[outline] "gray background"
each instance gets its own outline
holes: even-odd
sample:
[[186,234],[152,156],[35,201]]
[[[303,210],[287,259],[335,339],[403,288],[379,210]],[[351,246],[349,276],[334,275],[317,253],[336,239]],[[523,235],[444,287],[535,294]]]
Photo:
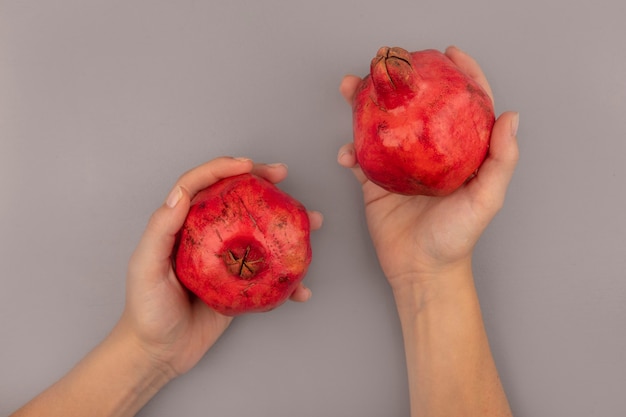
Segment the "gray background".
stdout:
[[365,226],[359,187],[350,174],[335,163],[337,149],[351,138],[351,113],[336,89],[344,73],[365,74],[378,46],[397,45],[414,50],[458,45],[476,58],[484,69],[495,93],[497,112],[519,110],[521,159],[504,208],[484,234],[475,252],[475,273],[491,344],[516,416],[623,416],[626,412],[626,224],[625,215],[626,63],[623,1],[572,2],[567,0],[489,1],[348,1],[344,0],[288,1],[8,1],[0,0],[0,251],[2,286],[0,293],[0,415],[6,415],[64,374],[108,332],[123,309],[125,268],[150,214],[161,204],[179,173],[219,155],[249,156],[259,161],[288,163],[291,173],[281,187],[326,217],[324,228],[313,235],[314,260],[306,281],[315,294],[307,305],[290,303],[271,313],[238,318],[197,367],[162,390],[140,414],[146,416],[408,416],[409,408],[401,334],[389,288],[378,267]]

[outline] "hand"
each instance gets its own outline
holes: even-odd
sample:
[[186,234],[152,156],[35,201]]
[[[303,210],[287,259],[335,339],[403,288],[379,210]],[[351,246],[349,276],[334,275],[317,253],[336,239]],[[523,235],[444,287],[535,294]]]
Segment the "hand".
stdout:
[[[218,314],[184,288],[177,279],[171,263],[171,256],[177,233],[182,226],[190,207],[190,201],[196,193],[223,178],[249,172],[255,173],[276,184],[287,176],[287,168],[281,164],[266,165],[254,164],[251,160],[221,157],[191,170],[180,177],[163,206],[153,214],[141,239],[130,261],[128,270],[126,306],[118,327],[125,331],[151,359],[154,364],[162,369],[170,379],[186,372],[196,364],[230,324],[232,318]],[[303,302],[309,298],[311,292],[301,284],[291,296],[291,300]],[[309,212],[312,229],[320,228],[322,220],[318,212]]]
[[[445,197],[407,196],[390,193],[368,180],[357,164],[353,144],[344,145],[339,152],[338,161],[342,166],[350,168],[362,185],[368,228],[382,268],[392,287],[416,278],[429,279],[448,269],[470,262],[473,249],[478,239],[490,221],[503,205],[505,194],[519,156],[516,137],[518,113],[506,112],[497,119],[492,132],[489,153],[476,176],[452,194]],[[449,47],[445,53],[457,66],[481,85],[493,100],[493,96],[484,74],[474,59],[455,47]],[[352,103],[355,90],[361,79],[355,76],[347,76],[342,80],[340,91],[348,103]]]

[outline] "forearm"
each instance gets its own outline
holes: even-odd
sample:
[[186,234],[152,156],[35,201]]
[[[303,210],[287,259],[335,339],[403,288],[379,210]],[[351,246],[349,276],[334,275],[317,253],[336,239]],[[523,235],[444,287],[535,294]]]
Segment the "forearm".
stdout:
[[481,314],[480,307],[473,280],[469,261],[435,278],[412,282],[393,288],[403,332],[408,373],[411,403],[412,417],[453,416],[511,416],[511,412],[491,353]]
[[46,417],[100,416],[105,417],[120,416],[132,416],[152,398],[169,380],[168,376],[158,370],[125,332],[118,327],[99,345],[84,358],[66,375],[15,413],[11,417],[27,417],[31,416]]

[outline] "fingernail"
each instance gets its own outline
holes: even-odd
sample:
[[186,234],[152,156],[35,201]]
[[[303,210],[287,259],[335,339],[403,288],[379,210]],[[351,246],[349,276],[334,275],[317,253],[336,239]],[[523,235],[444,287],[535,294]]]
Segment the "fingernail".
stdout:
[[273,163],[267,164],[267,166],[275,168],[278,167],[283,167],[287,169],[289,167],[284,163],[281,162],[277,163]]
[[182,196],[182,190],[180,186],[176,186],[170,193],[167,198],[166,201],[166,205],[170,208],[174,208],[180,200]]
[[307,287],[302,284],[302,293],[305,294],[304,301],[306,301],[310,299],[312,295],[312,291]]
[[237,157],[233,159],[235,159],[235,160],[243,162],[251,161],[251,159],[246,157]]
[[352,153],[352,151],[350,150],[345,150],[341,149],[339,153],[337,159],[340,162],[343,158],[343,157],[347,155],[351,155]]
[[518,130],[519,124],[519,113],[515,113],[511,121],[511,136],[514,137],[516,136]]

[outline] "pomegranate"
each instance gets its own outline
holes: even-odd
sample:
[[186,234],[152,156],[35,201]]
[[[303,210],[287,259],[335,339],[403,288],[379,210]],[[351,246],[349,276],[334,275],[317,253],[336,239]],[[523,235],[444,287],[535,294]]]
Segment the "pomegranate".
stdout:
[[189,212],[179,234],[174,259],[176,273],[181,283],[213,309],[222,314],[232,316],[253,312],[264,312],[275,308],[287,300],[302,280],[311,261],[310,228],[307,211],[302,204],[270,182],[252,174],[243,174],[221,180],[199,193],[193,198]]
[[487,154],[491,131],[495,121],[493,104],[489,96],[478,83],[464,73],[444,54],[435,50],[410,52],[398,47],[382,47],[371,62],[370,73],[358,84],[353,103],[354,143],[357,161],[368,179],[391,192],[408,195],[444,196],[456,190],[476,172]]

